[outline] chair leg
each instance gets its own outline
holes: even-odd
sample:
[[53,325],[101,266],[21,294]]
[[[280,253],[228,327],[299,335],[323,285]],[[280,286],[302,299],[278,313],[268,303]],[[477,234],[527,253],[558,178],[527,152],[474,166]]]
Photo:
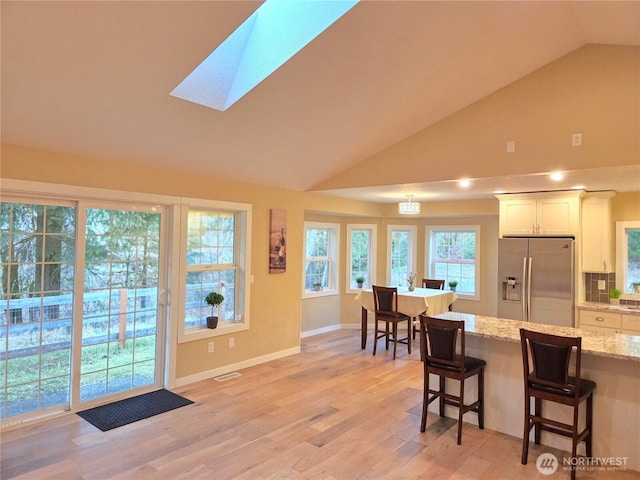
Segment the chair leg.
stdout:
[[588,395],[586,403],[586,428],[588,428],[588,434],[586,438],[585,437],[586,455],[588,458],[592,457],[592,431],[593,425],[592,421],[593,411],[593,395]]
[[378,320],[376,317],[374,325],[374,331],[373,354],[375,357],[376,353],[378,340]]
[[425,373],[425,376],[423,392],[423,400],[422,415],[420,431],[425,433],[426,428],[427,412],[428,408],[429,394],[429,377],[430,377],[429,373]]
[[440,417],[444,417],[445,415],[445,377],[443,376],[439,376],[439,413]]
[[412,322],[411,318],[408,319],[407,332],[407,339],[408,349],[408,353],[411,354],[412,341],[410,336],[410,332],[412,327]]
[[484,429],[484,370],[482,367],[478,375],[478,398],[479,402],[478,409],[478,424],[480,429]]
[[[535,429],[534,438],[535,444],[539,445],[541,440],[541,423],[536,421],[535,425]],[[535,405],[534,409],[536,417],[542,417],[542,400],[538,398],[535,398]]]
[[392,330],[393,334],[393,358],[395,361],[397,348],[398,338],[398,322],[393,322]]
[[458,411],[458,423],[457,440],[457,444],[461,446],[462,425],[463,421],[464,407],[464,389],[465,379],[461,377],[460,382],[460,386]]
[[390,335],[389,328],[389,322],[385,322],[385,347],[387,351],[389,348],[389,333]]
[[525,392],[524,422],[523,441],[521,463],[526,466],[528,459],[529,434],[530,430],[530,418],[529,420],[530,412],[530,396]]

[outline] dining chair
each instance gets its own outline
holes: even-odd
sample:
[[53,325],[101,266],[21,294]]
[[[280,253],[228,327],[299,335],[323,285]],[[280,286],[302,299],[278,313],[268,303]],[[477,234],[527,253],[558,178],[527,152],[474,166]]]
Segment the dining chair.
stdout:
[[[422,288],[426,288],[444,290],[445,280],[434,279],[422,278]],[[412,329],[412,336],[415,341],[417,331],[419,331],[420,327],[419,321],[415,317],[412,321],[413,328]],[[451,310],[451,304],[448,309]]]
[[[595,382],[581,378],[581,337],[567,337],[529,331],[521,327],[520,332],[524,379],[525,397],[523,447],[521,463],[527,465],[530,430],[534,428],[534,443],[540,444],[542,430],[572,438],[572,458],[576,457],[578,444],[584,440],[587,458],[592,456],[592,433],[593,393],[596,387]],[[542,416],[542,400],[568,405],[573,408],[573,422],[569,424]],[[578,425],[579,404],[586,400],[586,417],[584,429],[580,432]],[[570,375],[570,362],[575,351],[575,364],[573,375]],[[570,479],[575,480],[576,470],[572,467]],[[534,398],[534,414],[531,413],[531,398]]]
[[[397,343],[406,343],[408,346],[408,353],[411,354],[411,341],[410,337],[411,321],[411,317],[402,313],[398,312],[398,296],[397,287],[385,287],[372,285],[374,299],[375,321],[374,336],[373,355],[376,355],[377,343],[380,338],[385,338],[385,346],[388,351],[390,341],[394,342],[393,353],[393,359],[396,358]],[[398,325],[403,322],[407,322],[407,338],[398,338]],[[380,322],[384,322],[385,326],[383,331],[379,326]],[[391,331],[388,329],[391,325]]]
[[[464,321],[438,319],[422,314],[419,317],[421,327],[420,346],[424,372],[423,400],[422,415],[420,431],[424,432],[426,428],[428,405],[436,399],[439,399],[439,415],[444,418],[445,412],[445,405],[451,405],[458,408],[458,421],[457,444],[461,446],[462,424],[463,415],[468,412],[475,412],[478,416],[478,425],[480,429],[484,429],[484,369],[487,363],[483,360],[466,355]],[[477,374],[477,400],[469,404],[464,404],[465,380]],[[459,395],[454,395],[446,392],[446,378],[454,379],[459,381]],[[439,385],[437,390],[430,388],[430,373],[439,376]],[[459,353],[456,353],[459,343]]]
[[423,278],[422,281],[422,287],[425,288],[444,290],[444,288],[445,280]]

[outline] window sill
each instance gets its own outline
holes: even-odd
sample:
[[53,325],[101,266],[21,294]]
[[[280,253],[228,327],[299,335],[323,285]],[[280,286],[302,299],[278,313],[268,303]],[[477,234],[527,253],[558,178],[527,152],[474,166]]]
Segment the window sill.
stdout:
[[185,343],[202,339],[215,337],[234,333],[250,329],[247,323],[231,323],[226,325],[220,324],[216,329],[209,329],[204,326],[200,327],[192,327],[188,329],[184,329],[179,332],[178,343]]
[[322,291],[306,290],[303,293],[302,298],[304,299],[308,299],[320,297],[333,296],[338,295],[338,291],[335,289],[323,289]]

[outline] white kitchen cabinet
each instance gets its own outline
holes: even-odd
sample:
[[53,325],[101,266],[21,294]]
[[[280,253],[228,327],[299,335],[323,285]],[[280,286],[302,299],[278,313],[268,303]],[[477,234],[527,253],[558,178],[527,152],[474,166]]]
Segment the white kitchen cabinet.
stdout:
[[612,248],[612,230],[611,207],[611,198],[616,194],[612,192],[605,192],[596,196],[590,196],[582,200],[581,216],[582,224],[582,268],[583,272],[609,273],[614,271]]
[[578,328],[586,330],[600,332],[621,333],[631,335],[640,335],[640,315],[623,314],[610,311],[589,310],[579,309],[579,321]]
[[498,195],[500,203],[500,236],[559,236],[566,235],[577,236],[579,227],[580,198],[584,191],[532,194]]

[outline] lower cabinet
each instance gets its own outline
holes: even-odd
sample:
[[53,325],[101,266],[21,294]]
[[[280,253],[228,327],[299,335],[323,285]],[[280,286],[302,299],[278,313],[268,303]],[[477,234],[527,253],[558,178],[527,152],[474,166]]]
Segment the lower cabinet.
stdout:
[[579,328],[592,331],[601,332],[622,333],[632,335],[640,335],[640,316],[602,311],[586,310],[579,310]]

